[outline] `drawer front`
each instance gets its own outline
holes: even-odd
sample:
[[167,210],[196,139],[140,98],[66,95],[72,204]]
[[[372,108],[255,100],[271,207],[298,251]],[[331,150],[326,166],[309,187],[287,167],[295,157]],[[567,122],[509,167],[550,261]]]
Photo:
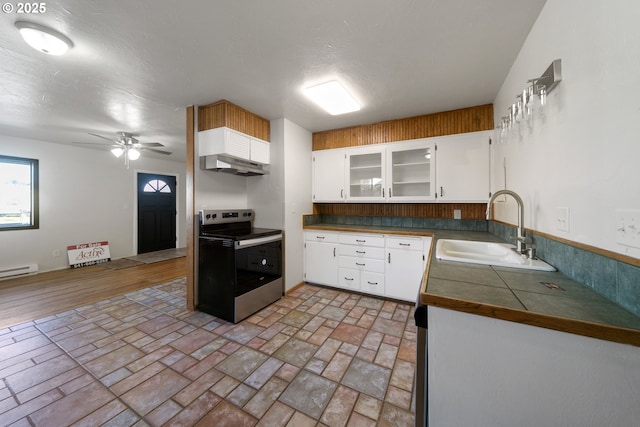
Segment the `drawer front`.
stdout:
[[380,259],[384,259],[384,255],[385,253],[384,248],[378,247],[364,247],[348,245],[339,245],[339,254],[344,256],[348,256],[362,258]]
[[385,269],[385,264],[383,259],[378,259],[360,258],[344,256],[339,256],[339,267],[344,268],[352,269],[362,271],[366,271],[380,273],[384,273]]
[[332,233],[313,231],[306,231],[304,234],[306,241],[314,241],[330,243],[338,243],[338,233]]
[[378,273],[367,272],[363,271],[360,277],[360,288],[363,292],[367,292],[372,294],[383,295],[384,293],[384,274]]
[[384,243],[385,239],[383,235],[366,234],[362,234],[358,235],[354,234],[347,234],[341,233],[339,237],[339,243],[362,246],[384,247]]
[[356,290],[360,290],[360,271],[352,269],[346,268],[339,268],[338,277],[338,286],[342,288]]
[[421,238],[401,237],[387,237],[386,242],[386,249],[397,249],[414,250],[423,251],[423,242]]

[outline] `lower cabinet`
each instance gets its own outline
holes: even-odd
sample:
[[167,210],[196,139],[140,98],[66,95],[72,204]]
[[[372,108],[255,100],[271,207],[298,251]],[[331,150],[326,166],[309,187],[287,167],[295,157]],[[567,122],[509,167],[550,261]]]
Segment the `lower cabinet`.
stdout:
[[380,295],[384,295],[384,236],[369,234],[357,234],[339,233],[338,285],[342,288],[372,293]]
[[304,257],[304,262],[305,280],[309,282],[325,285],[334,286],[338,285],[338,257],[337,253],[338,247],[338,237],[337,233],[314,232],[305,232]]
[[386,290],[385,294],[390,297],[403,300],[416,301],[417,299],[419,288],[426,266],[426,261],[430,246],[431,241],[431,237],[403,237],[387,237],[385,247],[387,255],[385,271],[386,285]]
[[431,237],[368,233],[326,232],[318,232],[311,230],[304,232],[305,244],[305,281],[325,285],[413,302],[416,301],[430,248]]

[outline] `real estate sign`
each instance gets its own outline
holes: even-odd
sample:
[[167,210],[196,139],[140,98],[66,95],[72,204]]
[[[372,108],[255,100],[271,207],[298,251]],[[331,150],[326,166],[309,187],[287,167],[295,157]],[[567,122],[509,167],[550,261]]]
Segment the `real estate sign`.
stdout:
[[107,241],[102,242],[98,242],[67,246],[70,268],[76,268],[83,267],[107,262],[111,260],[109,246]]

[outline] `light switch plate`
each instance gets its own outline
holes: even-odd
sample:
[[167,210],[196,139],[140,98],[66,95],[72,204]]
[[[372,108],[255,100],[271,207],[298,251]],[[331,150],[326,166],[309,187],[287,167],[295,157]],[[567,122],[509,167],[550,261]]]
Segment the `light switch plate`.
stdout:
[[622,245],[640,248],[640,210],[618,209],[616,212],[616,242]]
[[556,207],[556,218],[557,230],[566,232],[570,232],[570,209],[567,207]]
[[454,219],[461,219],[461,210],[459,209],[454,209]]

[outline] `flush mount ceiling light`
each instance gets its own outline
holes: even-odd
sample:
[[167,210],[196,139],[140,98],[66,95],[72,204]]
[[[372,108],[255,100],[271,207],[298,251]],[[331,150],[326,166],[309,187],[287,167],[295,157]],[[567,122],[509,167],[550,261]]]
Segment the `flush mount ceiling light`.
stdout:
[[360,106],[350,93],[337,81],[333,80],[325,83],[310,87],[304,89],[305,95],[332,115],[338,115],[360,110]]
[[23,21],[18,21],[14,24],[20,32],[24,40],[33,48],[41,52],[52,55],[63,55],[69,48],[73,47],[73,42],[68,38],[62,34],[52,29],[35,23]]

